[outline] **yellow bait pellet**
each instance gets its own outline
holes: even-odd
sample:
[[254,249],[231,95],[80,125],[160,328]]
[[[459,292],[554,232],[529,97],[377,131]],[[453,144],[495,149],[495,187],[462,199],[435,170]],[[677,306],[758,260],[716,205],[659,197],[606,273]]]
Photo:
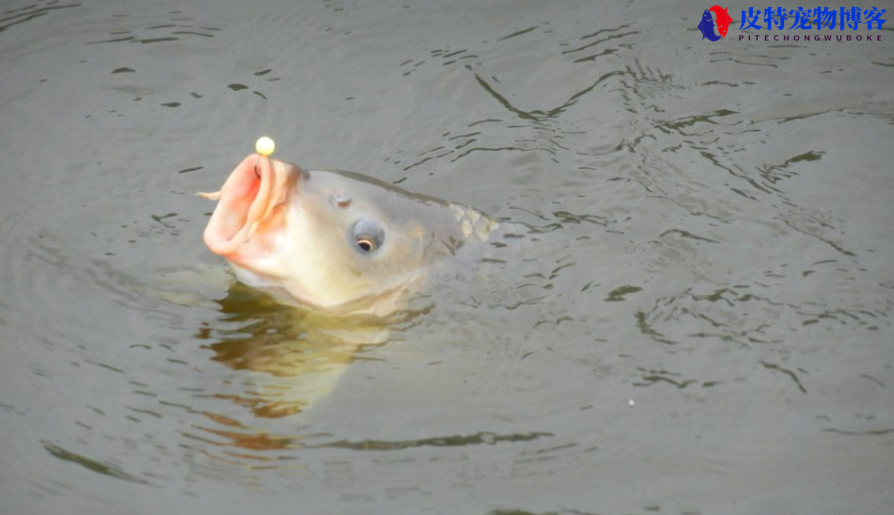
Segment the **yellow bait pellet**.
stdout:
[[270,156],[274,152],[275,148],[275,143],[270,137],[264,136],[257,140],[255,148],[258,153],[264,156]]

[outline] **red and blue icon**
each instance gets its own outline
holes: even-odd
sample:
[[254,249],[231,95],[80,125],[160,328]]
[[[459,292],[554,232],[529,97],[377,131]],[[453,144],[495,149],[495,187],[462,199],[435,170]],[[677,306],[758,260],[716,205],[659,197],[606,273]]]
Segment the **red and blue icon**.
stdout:
[[[718,5],[714,5],[710,9],[706,9],[703,13],[702,19],[697,28],[702,32],[704,40],[706,38],[713,42],[725,37],[732,19],[728,13],[726,8],[723,8]],[[711,17],[712,11],[717,19]]]

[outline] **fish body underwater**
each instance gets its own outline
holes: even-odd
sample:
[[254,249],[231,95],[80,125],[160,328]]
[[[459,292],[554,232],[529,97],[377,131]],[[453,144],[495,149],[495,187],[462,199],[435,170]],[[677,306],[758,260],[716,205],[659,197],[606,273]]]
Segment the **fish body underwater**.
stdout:
[[373,178],[353,172],[302,169],[296,165],[258,154],[250,154],[236,167],[218,192],[198,194],[218,202],[203,235],[209,250],[228,259],[240,281],[268,293],[280,302],[343,314],[362,313],[384,316],[399,309],[401,296],[426,277],[429,267],[438,260],[452,257],[466,244],[485,241],[498,224],[473,208],[410,192]]

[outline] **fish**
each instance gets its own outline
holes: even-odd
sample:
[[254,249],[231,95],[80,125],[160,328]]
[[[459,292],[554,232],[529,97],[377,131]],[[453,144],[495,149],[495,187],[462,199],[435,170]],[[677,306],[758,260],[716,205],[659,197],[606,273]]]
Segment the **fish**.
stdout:
[[703,34],[703,39],[706,38],[713,42],[720,40],[721,36],[716,35],[714,31],[714,22],[709,10],[705,9],[701,21],[697,27]]
[[723,8],[718,5],[714,5],[709,10],[715,13],[717,28],[721,37],[725,37],[727,34],[729,25],[733,21],[727,10],[729,8]]
[[204,231],[203,240],[210,251],[225,258],[241,282],[265,292],[281,303],[344,314],[360,313],[386,316],[398,310],[406,293],[422,283],[434,263],[457,255],[460,249],[473,242],[484,242],[499,223],[477,210],[457,203],[408,191],[383,181],[355,172],[335,170],[306,170],[294,164],[255,153],[244,158],[231,173],[219,191],[197,195],[218,202]]

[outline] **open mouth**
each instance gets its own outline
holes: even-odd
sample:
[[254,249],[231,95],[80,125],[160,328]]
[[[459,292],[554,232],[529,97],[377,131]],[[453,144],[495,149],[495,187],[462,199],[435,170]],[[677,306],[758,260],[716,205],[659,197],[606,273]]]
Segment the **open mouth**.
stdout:
[[210,250],[233,261],[241,261],[247,258],[260,257],[273,244],[275,231],[282,228],[282,206],[288,198],[290,179],[298,176],[293,165],[258,154],[250,154],[231,173],[220,191],[212,193],[199,193],[198,195],[218,202],[204,234],[204,241]]

